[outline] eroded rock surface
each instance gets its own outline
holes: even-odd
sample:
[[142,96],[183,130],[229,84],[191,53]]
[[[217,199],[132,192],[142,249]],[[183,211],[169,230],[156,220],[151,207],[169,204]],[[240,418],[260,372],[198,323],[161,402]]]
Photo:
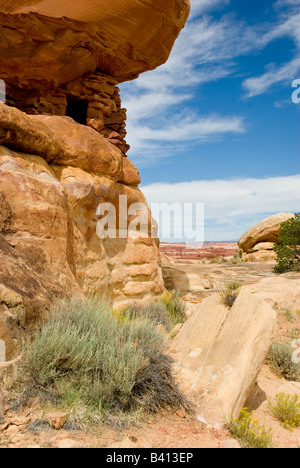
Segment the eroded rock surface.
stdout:
[[[115,303],[122,304],[129,300],[146,300],[162,293],[164,287],[162,278],[157,240],[151,237],[143,238],[136,233],[126,233],[125,238],[119,238],[120,227],[119,196],[125,198],[125,229],[136,215],[132,214],[127,217],[129,207],[136,203],[146,204],[145,198],[138,188],[138,172],[131,162],[124,166],[121,152],[93,130],[62,117],[30,117],[18,110],[0,104],[0,123],[2,130],[2,142],[6,145],[0,147],[0,337],[6,344],[7,360],[14,358],[20,351],[20,340],[24,331],[34,329],[39,321],[46,317],[52,298],[75,296],[92,291],[110,295]],[[97,206],[105,201],[115,207],[117,216],[117,238],[100,239],[97,234]],[[149,230],[151,216],[149,211]]]
[[7,78],[9,83],[31,89],[33,81],[38,87],[50,85],[55,88],[76,79],[97,69],[114,77],[120,82],[135,78],[141,73],[157,67],[167,60],[176,38],[186,22],[189,12],[189,0],[80,0],[75,2],[68,0],[0,0],[0,25],[1,29],[0,50],[0,66],[2,78]]
[[[264,251],[270,250],[270,243],[278,243],[278,237],[281,232],[281,224],[289,219],[295,216],[291,213],[278,213],[280,214],[273,215],[261,221],[252,227],[242,235],[238,242],[239,247],[246,253],[251,253],[257,250]],[[267,243],[267,247],[263,249],[259,248],[254,248],[258,245],[263,243]]]
[[227,308],[221,304],[218,295],[211,296],[204,301],[193,315],[187,321],[177,336],[172,347],[173,356],[177,362],[180,379],[183,389],[197,402],[197,409],[208,422],[226,424],[232,415],[237,417],[250,394],[270,348],[277,327],[276,313],[267,302],[242,290],[231,309]]

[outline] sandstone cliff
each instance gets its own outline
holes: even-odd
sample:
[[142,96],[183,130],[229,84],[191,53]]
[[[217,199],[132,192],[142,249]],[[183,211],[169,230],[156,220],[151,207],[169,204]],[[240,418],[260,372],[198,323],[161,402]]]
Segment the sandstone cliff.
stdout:
[[[51,0],[0,0],[0,79],[5,80],[7,87],[7,105],[0,103],[0,338],[6,345],[6,360],[14,359],[19,353],[22,336],[27,331],[35,328],[48,312],[52,300],[57,297],[66,297],[94,292],[107,294],[119,305],[131,300],[147,300],[161,294],[164,287],[160,265],[158,242],[151,229],[151,214],[148,208],[147,227],[150,236],[145,238],[129,230],[125,237],[121,233],[119,206],[119,196],[126,196],[125,227],[138,215],[128,213],[129,206],[136,203],[147,205],[139,186],[140,178],[138,170],[126,156],[128,149],[125,139],[126,110],[122,108],[117,84],[165,62],[176,39],[188,16],[189,0],[114,0],[88,0],[75,2]],[[115,207],[117,216],[117,237],[102,239],[97,235],[97,207],[102,203],[109,203]]]

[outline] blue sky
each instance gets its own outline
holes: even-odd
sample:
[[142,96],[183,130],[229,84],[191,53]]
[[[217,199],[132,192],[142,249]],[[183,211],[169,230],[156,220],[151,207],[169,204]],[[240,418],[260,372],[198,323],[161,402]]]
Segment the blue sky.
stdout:
[[192,5],[190,18],[175,45],[168,62],[156,70],[143,74],[136,81],[120,85],[124,107],[128,108],[127,138],[132,147],[128,155],[139,168],[142,178],[142,188],[149,202],[196,202],[205,204],[205,240],[235,240],[254,223],[272,214],[282,211],[300,211],[300,141],[299,136],[300,104],[292,103],[293,81],[300,78],[300,0],[191,0]]

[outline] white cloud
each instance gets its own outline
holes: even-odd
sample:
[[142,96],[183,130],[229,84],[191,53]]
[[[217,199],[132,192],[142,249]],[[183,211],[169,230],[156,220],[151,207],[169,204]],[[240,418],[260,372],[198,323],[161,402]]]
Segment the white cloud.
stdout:
[[205,13],[214,9],[218,7],[219,8],[226,5],[231,1],[229,0],[191,0],[191,9],[190,18],[193,18],[201,14]]
[[252,97],[257,96],[263,94],[276,84],[283,82],[287,82],[291,85],[293,81],[300,71],[300,57],[298,57],[278,68],[274,66],[269,66],[269,71],[259,77],[250,78],[244,81],[243,86],[247,92],[247,97]]
[[[220,138],[228,133],[239,134],[246,130],[243,121],[243,116],[229,115],[202,115],[191,110],[190,106],[196,90],[202,84],[218,80],[231,74],[234,70],[235,65],[232,60],[236,56],[237,42],[242,50],[246,49],[251,41],[246,39],[246,33],[229,17],[225,16],[219,21],[214,21],[210,18],[206,17],[190,22],[183,31],[175,45],[169,61],[163,66],[154,71],[142,75],[134,82],[121,85],[123,105],[128,109],[127,138],[132,148],[131,156],[139,165],[145,163],[150,164],[161,156],[168,156],[163,145],[167,142],[180,143],[207,139]],[[144,159],[136,154],[147,155]],[[149,152],[152,152],[152,158],[148,157]],[[164,152],[160,151],[163,146]]]
[[267,64],[267,71],[258,77],[252,77],[247,79],[243,82],[243,86],[246,91],[248,97],[252,97],[263,94],[271,89],[275,84],[287,82],[291,83],[296,78],[300,72],[300,4],[299,0],[279,0],[274,6],[278,8],[291,7],[291,8],[282,12],[278,23],[261,37],[260,41],[263,46],[281,38],[287,37],[293,40],[296,46],[294,58],[287,63],[275,66],[274,64]]
[[194,203],[205,203],[205,240],[236,240],[250,227],[257,222],[270,215],[280,212],[300,212],[300,175],[259,179],[210,180],[205,180],[168,184],[159,183],[141,187],[149,203]]
[[[220,8],[230,2],[226,0],[192,0],[192,9],[191,18],[177,40],[168,62],[156,70],[143,74],[135,82],[121,84],[123,104],[128,110],[127,139],[132,148],[129,155],[137,164],[151,164],[170,155],[171,141],[175,152],[181,139],[181,149],[190,142],[219,139],[230,134],[239,134],[246,130],[245,115],[232,115],[229,108],[227,114],[213,115],[201,113],[201,107],[197,113],[193,102],[195,94],[201,102],[201,89],[204,84],[215,82],[225,77],[238,76],[239,71],[238,58],[263,49],[271,42],[284,37],[290,37],[297,46],[295,57],[288,63],[277,66],[270,64],[261,76],[247,78],[242,82],[248,98],[266,92],[278,83],[296,78],[299,67],[300,58],[297,52],[300,48],[300,20],[299,3],[292,0],[279,0],[275,5],[278,11],[278,20],[271,23],[256,24],[251,26],[231,14],[226,14],[217,20],[203,13],[208,13],[215,8]],[[170,148],[165,148],[167,142]]]
[[187,117],[179,115],[170,123],[166,122],[163,128],[144,126],[140,125],[136,134],[134,131],[134,127],[131,129],[129,125],[129,131],[132,130],[133,137],[134,141],[134,148],[139,148],[143,146],[144,142],[169,142],[173,143],[184,142],[193,142],[201,140],[208,140],[212,137],[215,137],[229,133],[243,133],[245,129],[244,123],[242,117],[232,117],[228,118],[215,115],[211,115],[207,117],[202,117],[191,114]]

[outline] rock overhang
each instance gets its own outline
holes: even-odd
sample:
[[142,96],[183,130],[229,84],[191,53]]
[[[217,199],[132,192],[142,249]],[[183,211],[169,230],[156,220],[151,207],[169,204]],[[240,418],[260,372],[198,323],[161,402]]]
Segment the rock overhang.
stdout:
[[189,0],[94,0],[85,0],[75,2],[68,0],[0,0],[0,70],[1,78],[7,79],[10,84],[24,88],[36,86],[38,88],[50,86],[58,87],[85,74],[92,73],[97,69],[114,77],[119,82],[135,79],[140,73],[153,69],[166,62],[176,39],[188,18],[190,4]]

